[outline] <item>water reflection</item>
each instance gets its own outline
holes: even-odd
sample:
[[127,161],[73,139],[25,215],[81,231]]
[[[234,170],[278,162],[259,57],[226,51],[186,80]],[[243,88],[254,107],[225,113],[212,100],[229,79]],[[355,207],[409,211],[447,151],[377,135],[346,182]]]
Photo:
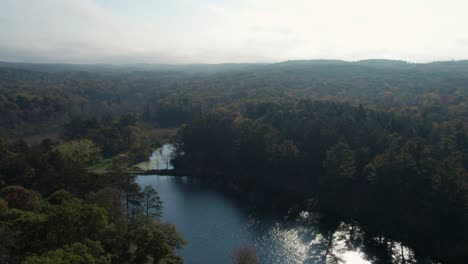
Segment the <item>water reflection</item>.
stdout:
[[149,159],[149,169],[152,170],[164,170],[169,169],[167,170],[173,169],[173,167],[170,161],[173,157],[174,153],[175,150],[173,145],[171,144],[166,144],[162,147],[158,149],[153,152]]
[[[295,216],[282,215],[272,210],[265,210],[264,205],[259,206],[233,199],[210,187],[205,186],[197,179],[186,177],[156,176],[139,176],[137,182],[141,185],[152,185],[159,192],[164,204],[164,214],[163,219],[175,224],[178,230],[189,243],[180,253],[187,263],[228,263],[230,255],[233,249],[245,243],[249,244],[255,248],[261,263],[281,263],[288,264],[305,263],[433,263],[428,260],[417,259],[413,251],[400,243],[366,233],[355,223],[346,223],[324,217],[316,213],[304,211]],[[173,168],[170,162],[175,149],[171,144],[167,144],[154,152],[150,158],[150,169],[160,170]]]
[[[254,247],[257,249],[260,259],[269,260],[264,263],[289,263],[293,264],[300,263],[371,263],[364,255],[359,248],[351,247],[349,243],[349,236],[347,233],[348,225],[342,223],[339,229],[335,231],[322,232],[318,226],[317,219],[313,219],[312,214],[307,213],[310,217],[305,218],[302,216],[291,222],[278,221],[272,226],[268,226],[263,234],[255,239]],[[260,221],[256,224],[263,225]],[[259,228],[253,226],[253,230]]]
[[262,210],[258,210],[251,204],[244,204],[198,182],[185,177],[157,176],[140,176],[137,180],[140,185],[153,185],[158,191],[164,203],[164,214],[163,219],[175,224],[178,230],[189,243],[180,253],[187,263],[229,263],[230,255],[233,249],[246,242],[255,248],[261,263],[283,264],[316,263],[418,263],[413,252],[399,243],[366,235],[356,223],[346,223],[333,221],[312,212],[302,212],[296,217],[286,217]]

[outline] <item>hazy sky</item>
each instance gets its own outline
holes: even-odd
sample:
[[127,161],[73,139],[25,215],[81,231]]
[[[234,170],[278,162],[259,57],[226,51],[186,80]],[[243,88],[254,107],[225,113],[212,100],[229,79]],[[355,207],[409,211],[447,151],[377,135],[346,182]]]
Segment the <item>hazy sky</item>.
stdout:
[[254,0],[26,0],[0,0],[0,61],[91,63],[209,63],[232,62],[268,62],[297,59],[336,59],[355,60],[371,58],[401,59],[416,62],[439,60],[468,59],[468,0]]

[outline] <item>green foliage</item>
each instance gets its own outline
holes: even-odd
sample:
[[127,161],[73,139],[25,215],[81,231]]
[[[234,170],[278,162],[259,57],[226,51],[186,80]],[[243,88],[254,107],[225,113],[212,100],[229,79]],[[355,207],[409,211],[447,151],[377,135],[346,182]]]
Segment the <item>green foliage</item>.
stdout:
[[83,166],[92,162],[99,159],[101,151],[94,143],[94,142],[88,139],[82,139],[80,140],[75,140],[67,142],[56,147],[56,149],[61,155],[64,159],[73,163]]
[[[8,227],[7,225],[0,222],[0,238],[1,236],[0,243],[0,263],[13,263],[18,260],[17,259],[18,255],[16,257],[13,251],[18,247],[18,232],[13,231],[12,228]],[[2,208],[0,208],[1,212]]]
[[162,202],[158,194],[154,188],[150,185],[148,185],[143,188],[142,193],[143,193],[142,200],[142,204],[145,215],[149,217],[160,218],[162,215],[162,208],[163,210]]
[[154,222],[145,216],[140,214],[134,220],[131,225],[126,239],[130,246],[126,257],[127,261],[134,263],[144,263],[151,260],[158,264],[158,260],[171,261],[173,263],[182,263],[182,259],[173,254],[172,250],[181,248],[186,242],[176,233],[174,226],[158,222]]
[[71,202],[50,206],[48,212],[47,230],[48,228],[47,240],[51,246],[57,247],[64,244],[70,244],[76,241],[80,241],[83,237],[96,238],[102,233],[106,231],[109,227],[108,218],[105,210],[93,204],[84,204],[73,199]]
[[[4,234],[4,239],[0,244],[0,257],[10,260],[15,263],[145,263],[150,260],[157,264],[163,259],[172,263],[182,263],[182,259],[175,255],[174,250],[182,247],[185,243],[172,225],[161,223],[138,213],[131,219],[126,218],[123,214],[124,205],[121,199],[117,201],[122,196],[117,189],[107,188],[89,195],[85,203],[62,190],[54,193],[48,200],[55,204],[48,204],[35,211],[5,208],[0,211],[0,222],[2,226],[0,234]],[[97,201],[100,206],[92,201]]]
[[16,234],[14,242],[16,246],[8,249],[8,254],[13,255],[20,256],[22,252],[33,252],[38,250],[43,247],[42,243],[47,232],[45,228],[47,221],[47,214],[40,212],[25,211],[17,209],[10,209],[6,210],[0,210],[0,223],[9,228],[10,233]]
[[[175,255],[174,250],[183,246],[183,241],[172,226],[159,223],[154,218],[160,217],[162,204],[156,191],[148,191],[145,196],[132,176],[122,173],[128,165],[118,163],[122,160],[117,157],[109,173],[98,175],[87,172],[81,164],[67,155],[67,151],[73,148],[77,142],[68,145],[64,144],[58,146],[50,141],[45,141],[40,144],[29,146],[20,142],[8,142],[0,139],[0,147],[5,151],[0,154],[0,172],[6,184],[13,184],[0,189],[0,201],[5,201],[0,208],[0,261],[7,263],[143,263],[149,262],[158,263],[163,259],[168,263],[182,263],[181,258]],[[36,192],[14,184],[20,182],[29,188],[36,188],[49,197],[45,200]],[[143,210],[143,205],[147,205],[147,212],[153,219],[140,215]],[[86,198],[81,200],[76,195]],[[145,204],[142,197],[147,197]],[[124,122],[133,122],[131,119]],[[64,152],[59,151],[60,146]],[[81,146],[75,148],[81,150]]]
[[[466,259],[468,180],[468,138],[466,128],[468,113],[466,86],[468,79],[467,62],[444,62],[425,64],[411,64],[398,61],[371,60],[356,62],[330,61],[293,61],[267,65],[142,67],[143,71],[118,70],[87,66],[60,66],[69,70],[59,70],[54,66],[0,65],[0,133],[18,136],[30,133],[57,131],[63,124],[66,143],[59,145],[49,140],[32,146],[20,141],[0,140],[0,182],[2,186],[19,185],[38,191],[49,198],[50,205],[36,206],[29,190],[17,188],[2,199],[9,204],[0,209],[1,221],[7,242],[0,247],[3,256],[14,264],[31,255],[28,261],[81,262],[108,255],[113,263],[156,262],[178,263],[180,259],[172,251],[182,244],[172,228],[152,222],[141,213],[158,217],[161,207],[157,194],[149,189],[142,192],[132,177],[127,177],[123,172],[128,166],[147,158],[153,145],[145,126],[164,127],[181,127],[178,134],[175,167],[227,184],[232,183],[245,191],[262,189],[276,193],[286,193],[284,200],[291,196],[303,203],[312,197],[315,208],[360,221],[370,234],[380,234],[403,241],[424,254],[428,252],[438,260],[455,262]],[[86,238],[100,243],[105,252],[82,258],[90,250]],[[105,158],[116,157],[89,169],[101,174],[91,173],[84,168],[97,160],[98,146]],[[86,203],[71,197],[69,193],[86,198]]]
[[[468,79],[466,63],[460,62],[447,62],[424,64],[413,64],[396,61],[367,61],[355,62],[333,61],[290,61],[266,65],[238,65],[234,67],[223,65],[200,66],[214,68],[208,71],[191,69],[197,66],[172,66],[169,71],[163,67],[147,67],[144,71],[128,68],[103,70],[90,66],[79,67],[62,65],[63,70],[48,71],[49,65],[43,65],[39,68],[35,65],[0,65],[0,131],[12,134],[36,133],[53,130],[70,121],[70,117],[97,118],[111,117],[115,118],[130,111],[141,115],[142,119],[158,127],[175,127],[188,122],[219,107],[252,99],[258,100],[312,98],[319,100],[349,102],[383,110],[388,110],[403,113],[409,112],[438,121],[450,120],[460,118],[467,121],[468,107],[466,103],[467,94],[464,88]],[[116,131],[108,130],[105,135],[115,135]]]
[[49,203],[55,205],[59,205],[70,201],[73,199],[73,195],[69,192],[63,189],[61,189],[56,191],[51,195],[47,198],[47,199]]
[[326,152],[326,156],[323,163],[324,168],[326,172],[324,181],[337,181],[350,180],[356,177],[356,169],[354,153],[352,149],[345,143],[341,142],[334,145]]
[[86,201],[90,203],[95,204],[105,209],[109,215],[109,219],[113,219],[114,221],[118,221],[123,220],[125,215],[125,211],[122,203],[124,195],[122,191],[117,188],[113,187],[106,187],[95,192],[91,192],[86,195]]
[[62,248],[54,250],[49,251],[39,256],[31,256],[26,258],[22,263],[25,264],[54,264],[58,263],[71,264],[110,264],[111,262],[110,256],[106,254],[99,242],[92,241],[86,239],[85,244],[79,243],[74,243],[70,245],[66,245]]
[[110,171],[112,165],[113,159],[114,158],[107,158],[97,161],[96,163],[89,167],[87,167],[87,170],[94,173],[99,174],[104,174]]
[[451,122],[436,124],[411,115],[398,115],[345,104],[304,101],[293,102],[284,101],[275,103],[249,102],[230,111],[223,109],[203,116],[180,128],[177,143],[177,155],[174,161],[176,169],[187,169],[211,180],[227,184],[234,183],[244,192],[263,190],[275,193],[284,193],[283,200],[292,197],[296,203],[304,203],[313,196],[315,209],[320,209],[332,214],[359,220],[370,233],[379,233],[406,243],[423,252],[431,251],[430,255],[438,259],[457,261],[466,255],[467,219],[468,191],[466,167],[467,149],[467,131],[463,125]]
[[[137,121],[136,115],[130,114],[126,114],[116,120],[112,119],[104,119],[98,122],[96,118],[86,119],[77,118],[73,119],[69,123],[65,125],[64,133],[66,139],[71,140],[81,139],[85,138],[97,143],[102,150],[104,157],[109,157],[124,153],[131,163],[139,162],[146,159],[151,151],[151,146],[148,134]],[[90,169],[101,170],[104,164],[98,165],[94,167]]]
[[84,196],[87,192],[96,191],[110,185],[116,185],[119,180],[122,176],[104,174],[100,175],[88,172],[84,165],[69,160],[62,155],[56,148],[57,144],[46,140],[43,143],[35,145],[23,147],[19,147],[12,143],[7,143],[5,153],[7,154],[0,168],[0,174],[5,185],[12,185],[16,184],[37,190],[46,196],[50,195],[57,190],[63,189],[75,195]]

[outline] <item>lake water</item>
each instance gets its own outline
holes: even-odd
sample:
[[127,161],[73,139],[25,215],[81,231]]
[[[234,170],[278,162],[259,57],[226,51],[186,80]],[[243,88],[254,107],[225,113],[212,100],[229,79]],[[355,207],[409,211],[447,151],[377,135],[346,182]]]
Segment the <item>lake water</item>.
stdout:
[[233,250],[245,244],[253,246],[261,263],[269,264],[330,263],[372,263],[383,257],[372,251],[379,251],[387,262],[400,263],[403,257],[407,260],[414,259],[414,252],[396,242],[389,243],[382,255],[382,249],[375,250],[376,238],[367,239],[363,237],[358,226],[341,223],[336,223],[331,226],[323,225],[321,218],[318,214],[303,212],[294,216],[287,216],[287,213],[281,213],[244,201],[239,201],[214,188],[187,177],[162,176],[152,175],[137,177],[137,181],[141,186],[152,185],[159,193],[164,204],[163,220],[174,224],[179,232],[188,243],[179,253],[187,264],[216,264],[229,263]]

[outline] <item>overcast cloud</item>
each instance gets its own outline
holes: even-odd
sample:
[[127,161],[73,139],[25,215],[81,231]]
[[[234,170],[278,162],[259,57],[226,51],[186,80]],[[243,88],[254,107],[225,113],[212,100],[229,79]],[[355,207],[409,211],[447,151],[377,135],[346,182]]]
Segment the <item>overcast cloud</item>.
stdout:
[[416,62],[422,62],[438,60],[468,59],[468,1],[464,0],[319,0],[257,0],[239,0],[235,1],[219,0],[168,0],[0,0],[0,61],[84,63],[211,63],[234,62],[270,62],[297,59],[334,59],[355,60],[373,58],[400,59]]

